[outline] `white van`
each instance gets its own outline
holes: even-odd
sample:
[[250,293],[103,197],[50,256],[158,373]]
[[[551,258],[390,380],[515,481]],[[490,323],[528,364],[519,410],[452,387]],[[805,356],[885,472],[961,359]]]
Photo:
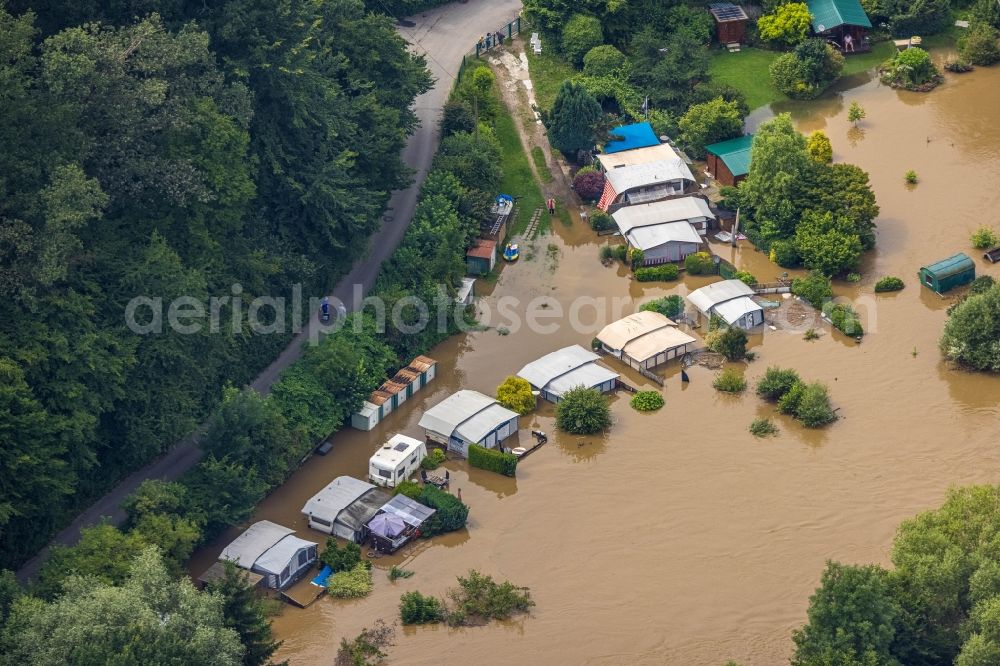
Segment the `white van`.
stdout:
[[425,442],[400,434],[396,434],[391,438],[370,458],[369,469],[369,479],[373,484],[389,487],[394,487],[400,482],[407,479],[419,469],[420,463],[427,455]]

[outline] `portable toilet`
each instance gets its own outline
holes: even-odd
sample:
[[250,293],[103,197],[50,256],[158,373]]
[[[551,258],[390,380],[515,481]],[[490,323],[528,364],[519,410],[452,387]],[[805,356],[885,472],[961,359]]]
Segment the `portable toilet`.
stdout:
[[386,442],[371,456],[369,464],[369,478],[372,483],[387,487],[394,487],[400,482],[405,480],[419,469],[421,461],[426,457],[427,453],[425,442],[400,434],[396,434]]
[[918,273],[921,283],[927,287],[938,293],[943,293],[955,287],[971,283],[975,278],[975,264],[971,258],[964,253],[957,253],[949,258],[921,267]]

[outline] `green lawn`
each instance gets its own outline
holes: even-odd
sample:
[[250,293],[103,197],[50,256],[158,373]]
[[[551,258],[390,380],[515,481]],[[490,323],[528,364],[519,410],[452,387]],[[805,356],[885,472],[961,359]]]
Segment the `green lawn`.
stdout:
[[577,70],[550,47],[546,49],[543,43],[543,53],[536,56],[530,48],[526,49],[529,63],[529,70],[535,93],[536,102],[541,109],[550,110],[561,84],[566,80],[578,74]]
[[510,234],[520,233],[525,229],[534,209],[544,206],[544,200],[537,182],[531,169],[526,152],[518,134],[513,119],[505,105],[500,102],[495,124],[496,134],[502,149],[501,163],[503,178],[501,182],[501,192],[516,197],[515,219],[509,229]]
[[895,45],[890,41],[886,41],[875,44],[870,52],[858,55],[849,56],[845,58],[845,63],[842,75],[845,76],[862,72],[875,67],[879,65],[891,57],[895,52]]
[[788,98],[773,86],[769,72],[770,65],[780,53],[750,47],[746,47],[737,53],[730,53],[723,49],[718,49],[713,52],[710,64],[710,74],[715,81],[728,84],[740,90],[745,94],[749,107],[753,109]]

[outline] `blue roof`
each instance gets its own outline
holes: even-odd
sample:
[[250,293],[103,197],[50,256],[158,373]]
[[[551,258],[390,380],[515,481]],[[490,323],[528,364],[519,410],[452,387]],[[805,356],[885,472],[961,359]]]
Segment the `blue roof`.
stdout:
[[603,152],[609,154],[640,148],[654,146],[660,143],[649,122],[643,122],[630,125],[616,127],[611,132],[613,139],[608,141],[604,147]]

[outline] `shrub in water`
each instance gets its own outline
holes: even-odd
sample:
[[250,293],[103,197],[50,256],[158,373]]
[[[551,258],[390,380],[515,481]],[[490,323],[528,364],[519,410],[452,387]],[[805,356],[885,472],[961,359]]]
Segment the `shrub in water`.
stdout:
[[771,245],[769,256],[770,260],[780,266],[786,268],[794,268],[801,264],[802,259],[793,240],[789,239],[775,240]]
[[352,569],[360,563],[370,566],[370,562],[366,560],[362,562],[361,551],[359,545],[352,542],[347,543],[343,548],[339,547],[335,539],[329,537],[326,549],[319,559],[323,564],[329,565],[335,572],[347,571]]
[[613,259],[614,252],[612,246],[608,245],[605,245],[601,247],[599,255],[602,261],[609,261]]
[[764,437],[778,433],[778,429],[769,418],[757,418],[750,424],[749,429],[750,433],[757,437]]
[[442,533],[462,529],[465,525],[468,517],[469,507],[449,493],[430,485],[425,485],[417,501],[437,510],[424,524],[421,529],[423,536],[430,537]]
[[778,401],[777,408],[781,413],[795,415],[806,384],[800,381],[796,381],[792,386]]
[[630,265],[633,271],[639,268],[642,264],[644,260],[644,254],[643,250],[636,248],[631,248],[628,254]]
[[808,385],[803,388],[797,403],[795,415],[805,426],[812,428],[820,427],[837,419],[836,414],[830,405],[827,388],[822,383],[816,382]]
[[993,277],[989,275],[983,275],[975,278],[970,285],[969,290],[969,295],[984,293],[990,289],[995,283],[995,281]]
[[904,283],[900,278],[892,276],[886,276],[879,279],[876,283],[874,289],[876,293],[902,290],[904,287]]
[[608,429],[611,424],[611,418],[610,411],[606,397],[596,389],[579,387],[570,390],[563,394],[562,399],[556,404],[556,424],[559,429],[572,434],[582,435],[595,433]]
[[474,570],[470,570],[468,576],[458,578],[459,587],[448,592],[454,606],[447,615],[448,623],[454,626],[466,624],[479,624],[485,621],[496,619],[505,619],[515,614],[526,612],[535,605],[527,588],[520,588],[507,581],[496,583],[491,576],[482,574]]
[[422,469],[429,470],[437,469],[440,465],[444,463],[446,459],[446,455],[442,449],[436,448],[432,448],[426,458],[422,460],[420,465]]
[[394,581],[400,578],[409,578],[413,576],[415,572],[393,565],[388,572],[388,577],[390,581]]
[[522,415],[530,413],[536,407],[536,400],[529,382],[522,378],[515,376],[509,376],[496,388],[496,397],[499,404]]
[[755,276],[749,272],[740,270],[741,271],[736,271],[733,275],[733,279],[739,280],[752,287],[758,283],[758,282]]
[[625,245],[617,245],[613,247],[613,257],[618,260],[624,262],[628,259],[628,247]]
[[518,458],[514,454],[503,452],[497,449],[488,449],[479,445],[471,444],[468,450],[468,461],[470,466],[495,472],[510,477],[515,477]]
[[366,596],[372,591],[373,587],[372,575],[370,567],[366,567],[364,563],[358,563],[352,569],[335,573],[328,579],[327,590],[329,595],[336,598],[357,598]]
[[773,402],[777,401],[787,393],[800,379],[796,371],[792,369],[785,369],[777,367],[769,367],[766,371],[764,376],[759,380],[756,386],[756,394],[763,399]]
[[640,311],[650,311],[657,312],[671,319],[675,318],[683,312],[684,308],[684,302],[682,297],[678,295],[671,295],[645,303],[640,306]]
[[822,308],[824,302],[831,297],[833,293],[829,278],[818,272],[813,272],[805,278],[797,278],[792,281],[791,289],[792,293],[807,301],[817,309]]
[[714,265],[711,254],[705,252],[696,252],[685,257],[685,268],[688,273],[692,275],[709,274],[714,273]]
[[400,614],[403,624],[419,624],[436,623],[442,621],[445,616],[445,608],[440,599],[429,596],[425,596],[418,591],[413,591],[401,595]]
[[741,372],[735,368],[725,368],[713,381],[713,387],[720,391],[731,393],[740,393],[744,391],[747,385],[746,380]]
[[988,227],[984,226],[976,230],[972,235],[970,240],[973,247],[977,249],[988,249],[1000,244],[1000,238],[994,230]]
[[731,361],[741,360],[746,357],[746,349],[747,337],[745,332],[737,327],[724,327],[710,332],[705,338],[707,347],[712,351],[721,354]]
[[593,230],[600,231],[610,229],[616,226],[613,217],[605,212],[601,211],[594,211],[589,217],[589,222]]
[[863,336],[864,331],[857,314],[849,304],[833,304],[827,303],[824,308],[824,312],[831,322],[833,326],[845,334],[852,337],[858,337]]
[[641,282],[656,281],[667,281],[676,280],[679,276],[679,270],[678,266],[671,264],[664,264],[659,266],[638,268],[635,272],[636,279]]
[[654,411],[663,407],[665,403],[661,394],[656,391],[638,391],[632,398],[630,402],[631,406],[638,411]]
[[909,184],[916,184],[918,181],[918,177],[917,173],[913,170],[908,170],[904,177],[905,181]]

